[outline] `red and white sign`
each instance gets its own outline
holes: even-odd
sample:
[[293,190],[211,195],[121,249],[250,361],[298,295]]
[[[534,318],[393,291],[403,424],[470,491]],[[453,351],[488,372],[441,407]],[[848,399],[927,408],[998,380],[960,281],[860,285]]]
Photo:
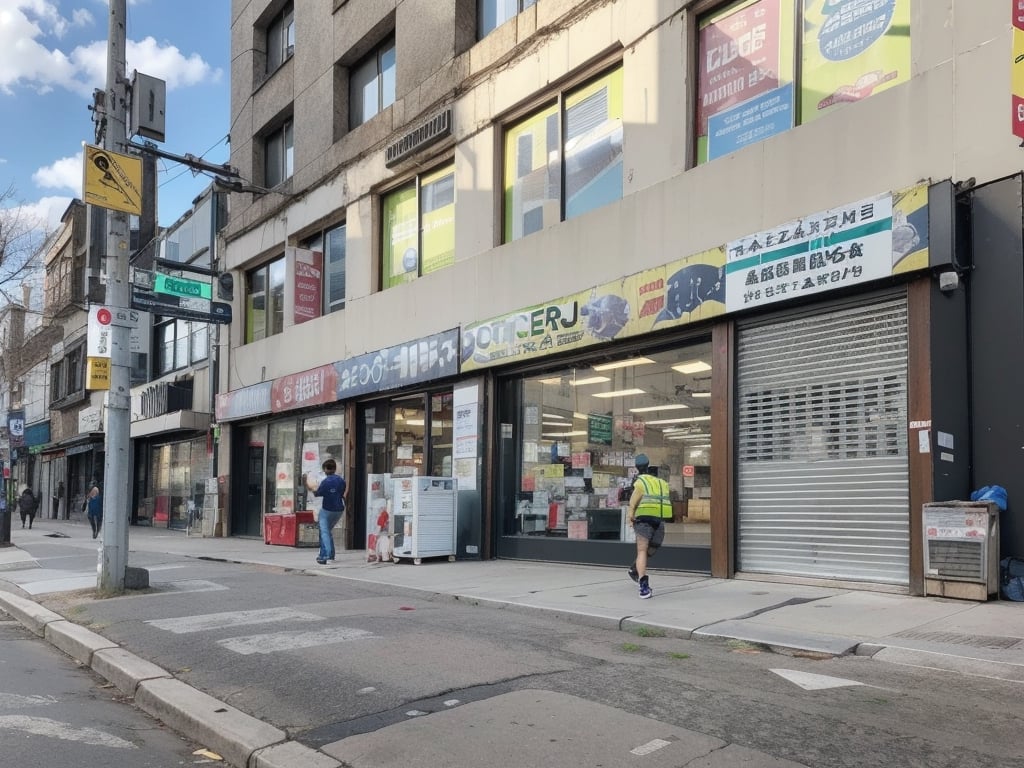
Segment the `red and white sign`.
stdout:
[[682,477],[694,477],[695,471],[695,465],[684,465],[682,468]]
[[104,306],[92,305],[89,310],[87,330],[87,357],[111,358],[112,329],[112,312]]
[[323,252],[317,251],[296,248],[290,249],[293,253],[294,297],[293,320],[296,325],[321,316],[323,297]]
[[337,397],[337,371],[334,365],[325,365],[307,371],[278,378],[273,383],[271,393],[271,408],[274,413],[309,406],[326,404],[335,401]]

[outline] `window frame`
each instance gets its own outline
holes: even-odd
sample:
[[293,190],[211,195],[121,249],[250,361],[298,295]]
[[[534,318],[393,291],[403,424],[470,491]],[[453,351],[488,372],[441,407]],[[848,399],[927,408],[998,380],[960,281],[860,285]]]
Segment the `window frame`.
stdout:
[[76,402],[86,395],[85,366],[86,368],[85,339],[67,348],[59,361],[51,364],[50,369],[50,395],[49,400],[51,407]]
[[[287,272],[285,255],[283,253],[250,269],[245,271],[245,320],[243,344],[256,342],[284,332],[284,295]],[[258,296],[263,296],[262,323],[256,323],[253,300]],[[264,284],[260,291],[253,291],[254,279],[262,275]],[[281,280],[278,286],[272,280],[279,271]],[[274,300],[275,287],[280,296],[279,302]],[[279,322],[275,322],[275,318],[279,318]]]
[[[386,290],[419,278],[426,274],[453,265],[455,260],[455,216],[458,190],[455,178],[455,158],[450,158],[380,194],[381,227],[381,241],[379,290]],[[399,207],[415,204],[415,238],[407,236],[400,239],[398,248],[393,245],[396,241],[389,227],[389,201],[395,201],[393,208],[396,216],[400,216]],[[451,177],[451,200],[424,212],[426,197],[423,192],[424,188],[431,185],[439,185]],[[440,234],[442,250],[425,256],[425,240],[432,232]],[[403,271],[395,274],[392,266],[397,258],[397,250],[403,248]],[[439,221],[436,227],[427,228],[424,223],[424,218],[440,212]],[[404,259],[411,248],[415,249],[415,269],[405,265]],[[444,249],[442,227],[451,229],[450,248]],[[443,221],[444,211],[450,208],[452,218],[451,223],[447,225]],[[411,196],[406,200],[397,199],[398,195],[407,195],[411,192]],[[434,243],[439,239],[435,234]]]
[[[349,68],[348,101],[348,128],[352,130],[370,121],[394,103],[397,96],[397,51],[395,35],[392,33]],[[360,71],[375,69],[374,76],[366,81],[364,88],[376,84],[376,107],[372,113],[367,113],[366,106],[362,96],[356,98],[356,87],[359,82],[358,76]],[[391,66],[385,66],[384,59],[389,52],[392,57]],[[390,93],[386,92],[385,85],[390,81]],[[390,79],[384,76],[390,72]],[[356,111],[358,107],[359,113],[358,117]]]
[[[153,330],[153,346],[154,350],[153,371],[156,378],[207,360],[209,356],[209,339],[207,323],[179,319],[171,317],[158,316],[154,319]],[[168,347],[163,335],[168,329],[174,330],[174,337],[170,345],[170,364],[166,365],[167,357],[164,350]],[[205,335],[207,339],[199,345],[205,345],[205,349],[197,349],[196,339]],[[179,350],[183,344],[184,359],[180,359]]]
[[[302,248],[321,252],[323,257],[322,283],[321,288],[322,300],[321,313],[325,315],[345,308],[347,291],[346,277],[347,273],[347,221],[343,220],[326,228],[307,238],[300,243]],[[332,290],[337,273],[332,270],[332,252],[329,244],[331,235],[339,231],[343,232],[340,260],[341,298],[335,301],[331,299]]]
[[[478,41],[483,39],[505,23],[529,8],[537,4],[538,0],[477,0],[476,6],[477,18],[476,28]],[[499,20],[499,6],[509,4],[514,2],[516,6],[515,12],[509,13]],[[494,25],[485,28],[486,19],[485,6],[494,9]]]
[[[565,83],[554,93],[509,116],[502,126],[500,152],[502,173],[501,184],[501,243],[508,243],[623,198],[623,188],[620,184],[617,197],[570,214],[567,198],[567,147],[570,142],[566,137],[567,111],[578,105],[572,103],[574,98],[591,91],[596,94],[603,86],[608,88],[610,97],[607,102],[605,124],[617,121],[620,146],[616,161],[620,165],[625,154],[622,148],[624,125],[624,65],[621,58],[603,62],[599,67]],[[547,179],[547,189],[558,189],[558,222],[547,223],[542,219],[539,227],[515,236],[512,215],[512,203],[516,183],[526,175],[542,173],[550,176],[557,172],[558,180]],[[524,139],[531,138],[536,133],[525,130],[533,123],[541,124],[549,120],[552,115],[556,118],[554,136],[558,142],[557,152],[548,150],[545,155],[557,154],[556,161],[524,171],[522,164],[523,155],[519,151]],[[509,150],[515,141],[515,152]],[[553,134],[548,126],[548,134]]]
[[[293,120],[289,117],[281,125],[268,133],[263,140],[264,162],[263,161],[264,185],[268,188],[274,188],[290,180],[294,174],[294,129]],[[273,142],[280,142],[280,149],[275,151],[279,163],[272,155],[272,146]],[[272,168],[272,161],[276,167]]]
[[284,64],[294,55],[295,35],[294,2],[289,2],[284,7],[270,22],[266,28],[266,61],[265,72],[269,76]]

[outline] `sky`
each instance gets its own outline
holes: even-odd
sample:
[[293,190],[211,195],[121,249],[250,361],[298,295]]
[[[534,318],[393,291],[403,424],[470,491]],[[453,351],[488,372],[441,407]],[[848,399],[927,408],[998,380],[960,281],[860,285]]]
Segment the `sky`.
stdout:
[[[82,196],[82,143],[96,144],[90,107],[94,89],[105,87],[109,10],[107,0],[0,0],[0,195],[11,186],[14,192],[0,207],[15,207],[51,232],[72,198]],[[229,104],[230,0],[128,0],[126,33],[127,75],[135,70],[167,82],[166,140],[157,146],[176,155],[193,154],[218,165],[229,160]],[[169,226],[190,208],[193,198],[206,188],[212,179],[175,162],[162,159],[158,161],[158,213],[160,226]]]

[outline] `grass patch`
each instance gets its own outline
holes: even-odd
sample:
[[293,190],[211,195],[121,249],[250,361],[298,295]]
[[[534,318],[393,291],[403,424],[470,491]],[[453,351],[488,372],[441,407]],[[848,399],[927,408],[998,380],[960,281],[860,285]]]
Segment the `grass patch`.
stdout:
[[662,629],[640,626],[634,630],[635,634],[640,637],[666,637],[666,632]]
[[689,659],[691,655],[684,653],[673,652],[668,654],[670,658],[676,660],[682,660]]
[[635,652],[640,650],[641,646],[637,644],[628,642],[622,644],[621,647],[622,650],[628,652]]

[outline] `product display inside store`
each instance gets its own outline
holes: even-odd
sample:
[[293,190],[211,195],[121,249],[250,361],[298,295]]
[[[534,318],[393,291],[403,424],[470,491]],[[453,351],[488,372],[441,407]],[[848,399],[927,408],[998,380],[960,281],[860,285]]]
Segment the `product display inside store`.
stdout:
[[603,360],[587,367],[574,367],[533,376],[523,381],[520,431],[520,465],[514,535],[617,541],[632,540],[632,533],[626,521],[626,504],[635,474],[634,457],[643,452],[671,488],[673,519],[667,526],[665,545],[710,546],[711,346],[708,342],[668,351]]

